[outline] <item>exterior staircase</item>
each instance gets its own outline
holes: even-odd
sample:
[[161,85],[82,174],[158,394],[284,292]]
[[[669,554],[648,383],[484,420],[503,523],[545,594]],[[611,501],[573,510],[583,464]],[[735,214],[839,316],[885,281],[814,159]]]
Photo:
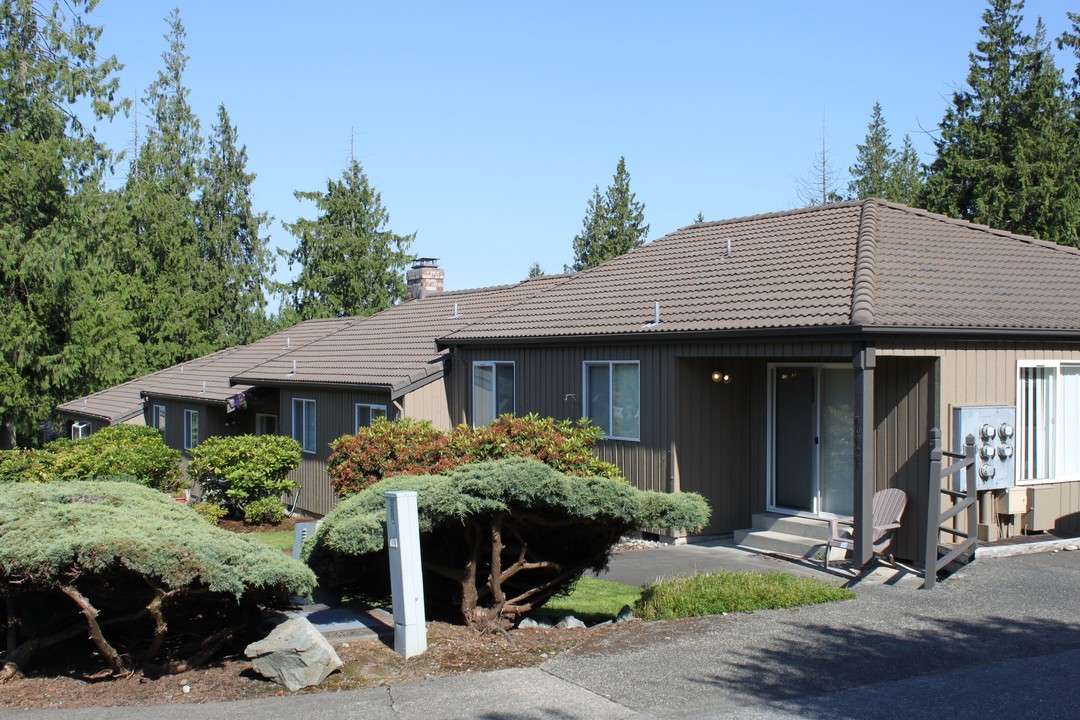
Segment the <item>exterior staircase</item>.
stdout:
[[[753,515],[752,528],[734,531],[734,541],[737,546],[760,552],[780,554],[808,559],[818,558],[829,536],[828,521],[767,512]],[[834,549],[834,558],[839,559],[843,549]]]

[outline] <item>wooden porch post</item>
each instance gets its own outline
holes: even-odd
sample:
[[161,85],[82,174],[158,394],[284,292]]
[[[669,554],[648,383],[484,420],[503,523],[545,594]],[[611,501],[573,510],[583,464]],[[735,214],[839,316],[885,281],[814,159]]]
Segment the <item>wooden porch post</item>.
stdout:
[[864,567],[872,558],[872,502],[874,491],[874,372],[876,365],[875,349],[871,343],[856,347],[853,354],[854,376],[854,526],[854,561],[857,567]]

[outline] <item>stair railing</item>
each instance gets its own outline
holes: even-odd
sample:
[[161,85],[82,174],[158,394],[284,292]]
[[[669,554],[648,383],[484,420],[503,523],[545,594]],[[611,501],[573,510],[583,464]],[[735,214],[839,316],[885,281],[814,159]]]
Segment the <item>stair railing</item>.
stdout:
[[[942,451],[940,429],[932,428],[930,436],[931,450],[923,589],[932,589],[937,581],[939,572],[969,551],[974,555],[974,548],[977,543],[978,515],[975,475],[975,437],[967,434],[962,453]],[[950,543],[951,547],[946,552],[940,541],[941,533],[947,533],[962,540],[957,543]],[[966,531],[955,528],[955,518],[966,511]],[[951,477],[964,472],[963,483],[954,483],[958,489],[954,489]],[[952,503],[945,511],[941,509],[943,496],[951,499]],[[956,459],[954,463],[942,468],[943,458]]]

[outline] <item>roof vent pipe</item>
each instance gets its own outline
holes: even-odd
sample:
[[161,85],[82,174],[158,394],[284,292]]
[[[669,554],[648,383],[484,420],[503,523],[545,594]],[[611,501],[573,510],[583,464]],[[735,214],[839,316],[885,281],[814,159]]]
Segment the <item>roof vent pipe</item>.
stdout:
[[732,242],[729,237],[726,241],[726,253],[727,257],[732,257]]
[[202,381],[202,388],[200,392],[200,394],[205,394],[206,392],[206,380]]
[[659,325],[660,321],[660,303],[655,301],[654,308],[654,319],[653,324]]
[[455,303],[453,313],[452,318],[458,318],[459,316],[459,307],[457,303]]
[[291,347],[291,336],[287,336],[286,343],[286,349],[292,348]]
[[297,372],[297,360],[293,358],[292,363],[292,368],[290,373],[289,374],[294,376]]

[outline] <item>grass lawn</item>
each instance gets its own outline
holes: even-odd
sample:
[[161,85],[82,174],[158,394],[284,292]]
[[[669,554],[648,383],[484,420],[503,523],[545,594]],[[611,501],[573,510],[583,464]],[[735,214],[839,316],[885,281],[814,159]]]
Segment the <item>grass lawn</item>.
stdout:
[[294,537],[294,531],[290,529],[288,530],[280,530],[260,532],[245,533],[244,536],[254,539],[262,543],[291,554],[293,549]]
[[586,622],[601,622],[615,618],[623,607],[628,605],[632,607],[642,593],[640,589],[629,585],[590,577],[582,577],[568,596],[553,598],[534,614],[555,617],[571,614]]

